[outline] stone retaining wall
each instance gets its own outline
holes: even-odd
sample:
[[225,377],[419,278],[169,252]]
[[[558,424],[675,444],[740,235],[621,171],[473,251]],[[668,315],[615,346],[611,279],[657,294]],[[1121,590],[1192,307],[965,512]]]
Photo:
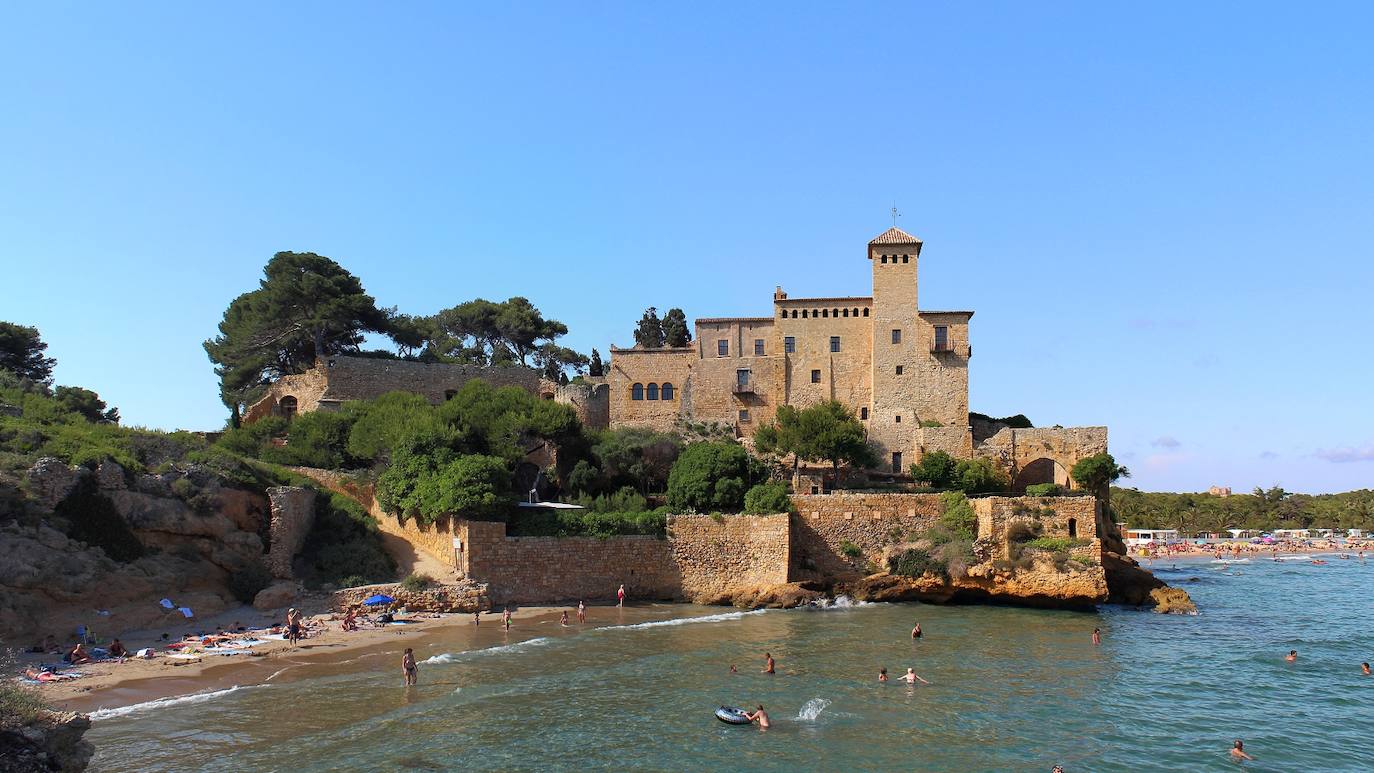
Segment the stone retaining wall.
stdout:
[[700,602],[714,602],[744,590],[765,589],[788,582],[791,550],[791,518],[786,514],[764,516],[746,515],[722,516],[718,519],[707,515],[674,516],[668,521],[672,558],[680,574],[681,597]]
[[270,505],[269,548],[267,565],[274,578],[289,579],[293,578],[292,565],[293,558],[303,545],[313,524],[315,491],[304,487],[272,487],[267,490]]
[[409,591],[397,583],[377,584],[345,589],[334,592],[330,599],[331,608],[339,612],[356,605],[361,605],[364,600],[376,594],[388,595],[395,599],[397,607],[403,607],[409,612],[461,612],[490,611],[491,605],[486,584],[467,580],[455,583],[435,584],[421,591]]
[[1008,524],[1017,520],[1033,520],[1043,525],[1043,537],[1087,539],[1090,543],[1069,550],[1073,556],[1100,561],[1102,548],[1099,536],[1101,509],[1095,497],[1087,496],[1073,497],[985,497],[971,500],[979,521],[979,537],[991,537],[1001,549],[998,558],[1008,558],[1010,547],[1006,538]]
[[[930,526],[944,512],[940,494],[874,493],[853,493],[839,492],[824,495],[793,495],[792,501],[797,513],[793,526],[794,579],[829,577],[840,579],[853,579],[867,574],[866,564],[879,562],[886,546],[909,539]],[[846,542],[858,547],[862,554],[856,557],[846,556],[843,550]]]

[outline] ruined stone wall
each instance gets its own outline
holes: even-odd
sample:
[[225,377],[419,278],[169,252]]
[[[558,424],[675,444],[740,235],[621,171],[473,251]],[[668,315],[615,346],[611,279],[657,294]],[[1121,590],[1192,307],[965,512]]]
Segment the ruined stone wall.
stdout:
[[[632,349],[612,348],[608,371],[610,421],[613,426],[644,426],[663,431],[670,431],[676,425],[679,415],[690,412],[691,391],[688,385],[690,369],[698,356],[696,348]],[[645,385],[671,383],[674,387],[673,400],[654,399],[632,400],[632,390],[635,383]]]
[[303,545],[313,524],[315,512],[314,506],[315,490],[303,487],[282,486],[267,489],[270,511],[268,569],[275,578],[288,579],[293,578],[292,561]]
[[1089,539],[1089,544],[1073,548],[1070,552],[1076,556],[1100,560],[1102,547],[1100,536],[1101,508],[1096,498],[1091,496],[1068,497],[982,497],[971,500],[979,522],[978,532],[980,539],[990,537],[998,547],[997,557],[1008,558],[1010,551],[1007,535],[1008,526],[1018,520],[1038,522],[1043,528],[1042,537]]
[[765,516],[743,515],[722,516],[718,519],[705,515],[675,516],[668,521],[672,557],[680,579],[682,598],[704,603],[717,601],[739,591],[755,588],[761,589],[789,582],[791,526],[788,514]]
[[316,367],[303,373],[286,376],[273,383],[259,400],[247,408],[241,420],[245,424],[250,424],[268,416],[281,415],[279,404],[282,397],[291,396],[297,400],[297,412],[309,412],[317,410],[328,388],[327,372],[323,368]]
[[991,437],[974,446],[974,456],[990,458],[1011,476],[1016,491],[1034,483],[1055,482],[1074,487],[1068,473],[1076,462],[1085,457],[1107,451],[1107,427],[1092,427],[1018,429],[1005,427]]
[[[931,525],[944,512],[940,494],[866,493],[837,493],[822,495],[793,495],[792,501],[797,513],[793,526],[794,580],[821,576],[852,580],[866,574],[866,564],[880,561],[883,550],[889,545],[911,539]],[[842,548],[846,542],[857,546],[862,553],[856,557],[845,556]]]
[[585,377],[583,382],[556,386],[553,395],[554,401],[571,407],[584,427],[595,429],[604,429],[610,426],[610,387],[604,377]]

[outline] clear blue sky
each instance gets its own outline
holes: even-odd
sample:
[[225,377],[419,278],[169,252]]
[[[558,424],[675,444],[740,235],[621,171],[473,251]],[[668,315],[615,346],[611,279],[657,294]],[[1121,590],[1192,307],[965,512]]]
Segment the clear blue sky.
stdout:
[[904,228],[923,238],[921,305],[974,310],[971,408],[996,415],[1024,412],[1039,425],[1109,424],[1112,451],[1136,473],[1130,484],[1159,491],[1280,484],[1304,492],[1374,485],[1374,275],[1370,247],[1374,194],[1374,15],[1369,4],[1083,4],[496,3],[10,4],[0,14],[0,319],[38,326],[58,361],[57,382],[95,388],[134,425],[213,429],[224,423],[214,375],[201,347],[232,297],[251,288],[276,250],[319,251],[356,273],[381,304],[423,314],[475,297],[525,295],[572,330],[565,342],[584,351],[631,343],[631,326],[645,306],[682,306],[690,317],[768,314],[775,283],[796,295],[869,293],[865,242],[888,226],[894,201]]

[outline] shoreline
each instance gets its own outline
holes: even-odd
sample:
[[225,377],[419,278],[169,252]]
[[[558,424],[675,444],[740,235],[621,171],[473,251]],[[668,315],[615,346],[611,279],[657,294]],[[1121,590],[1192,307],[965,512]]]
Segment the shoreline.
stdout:
[[[289,642],[273,640],[253,647],[254,653],[232,656],[207,655],[195,661],[175,661],[162,654],[152,660],[134,659],[89,664],[80,667],[86,676],[71,681],[51,683],[35,688],[52,709],[97,715],[139,705],[185,698],[231,689],[282,683],[360,670],[359,661],[378,659],[376,669],[396,672],[397,683],[401,681],[399,657],[402,648],[413,647],[423,675],[425,659],[442,654],[453,655],[515,644],[552,635],[574,635],[580,630],[698,617],[684,613],[698,605],[646,602],[618,608],[614,605],[588,605],[588,622],[577,624],[574,607],[540,605],[512,608],[512,627],[508,633],[501,624],[501,613],[486,613],[480,626],[473,625],[471,614],[441,612],[412,625],[344,632],[326,613],[306,618],[325,622],[327,628],[294,647]],[[572,622],[565,628],[558,624],[562,611],[567,610]],[[36,658],[52,656],[25,655],[25,666],[37,662]],[[396,659],[395,663],[381,661],[384,656]],[[727,607],[722,613],[741,612]]]

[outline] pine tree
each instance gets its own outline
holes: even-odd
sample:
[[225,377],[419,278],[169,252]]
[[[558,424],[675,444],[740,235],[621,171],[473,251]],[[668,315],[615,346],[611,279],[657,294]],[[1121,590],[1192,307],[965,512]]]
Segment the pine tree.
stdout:
[[684,347],[689,345],[693,339],[683,310],[679,308],[673,308],[666,313],[662,321],[662,329],[664,334],[665,342],[668,347]]

